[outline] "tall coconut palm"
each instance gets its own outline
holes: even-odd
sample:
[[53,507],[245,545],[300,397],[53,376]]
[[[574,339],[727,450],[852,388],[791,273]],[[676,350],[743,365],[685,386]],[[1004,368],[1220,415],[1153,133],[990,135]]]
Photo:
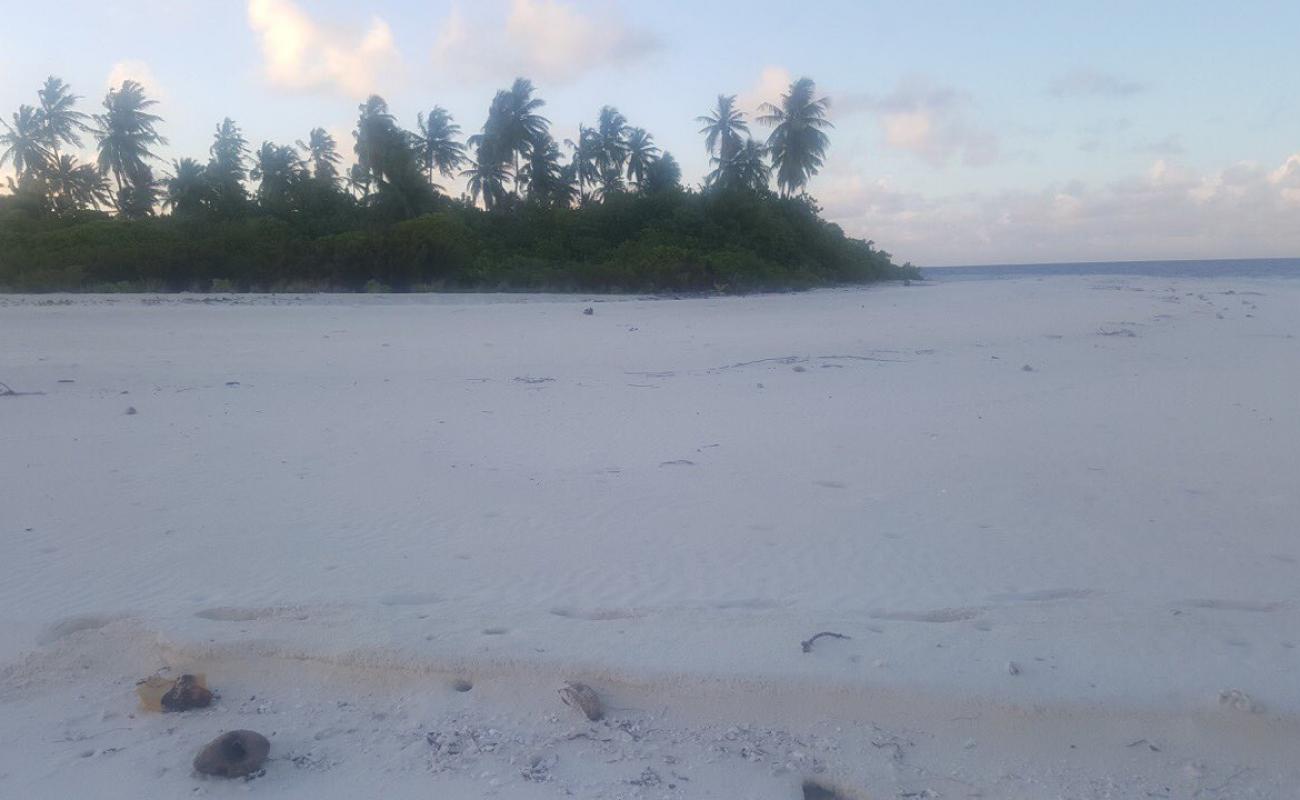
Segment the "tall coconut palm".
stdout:
[[76,158],[69,154],[63,154],[47,169],[45,178],[53,209],[56,213],[63,214],[78,210],[111,206],[111,195],[106,179],[93,164],[78,164]]
[[197,216],[207,209],[214,200],[215,188],[210,180],[210,168],[191,158],[184,158],[173,162],[173,172],[163,180],[164,196],[163,206],[174,214],[180,216]]
[[773,166],[777,173],[777,182],[782,194],[788,195],[803,190],[809,181],[822,167],[829,139],[824,129],[834,126],[826,117],[830,103],[828,97],[817,98],[814,80],[802,78],[791,84],[787,93],[781,96],[779,106],[767,103],[760,107],[762,114],[757,121],[774,128],[768,140]]
[[421,112],[417,117],[416,145],[421,165],[425,171],[430,184],[434,183],[433,175],[435,170],[444,177],[453,177],[462,165],[468,160],[465,147],[458,139],[462,130],[447,110],[438,105],[426,116]]
[[716,108],[708,115],[697,117],[697,121],[704,126],[699,132],[706,136],[706,149],[720,163],[724,163],[732,159],[745,143],[741,134],[748,135],[749,129],[743,113],[735,108],[736,95],[718,95]]
[[314,179],[320,182],[334,185],[338,177],[337,164],[342,160],[337,151],[336,139],[324,129],[318,127],[312,129],[306,142],[299,140],[297,145],[305,154]]
[[151,148],[166,144],[166,139],[157,132],[156,125],[163,119],[150,111],[158,103],[148,98],[142,85],[132,80],[124,80],[119,89],[110,89],[103,103],[105,112],[94,117],[97,127],[94,133],[98,141],[98,163],[101,171],[112,175],[117,185],[119,194],[128,189],[134,190],[119,205],[119,211],[129,207],[138,211],[146,206],[145,200],[154,196],[152,172],[145,161],[158,158]]
[[254,166],[250,173],[251,178],[259,181],[258,201],[264,208],[274,211],[287,211],[293,207],[294,191],[307,174],[306,166],[294,147],[265,141],[254,155]]
[[736,184],[752,191],[768,191],[770,182],[772,168],[767,162],[768,148],[752,139],[747,139],[744,145],[733,159],[732,168]]
[[370,175],[375,184],[382,186],[388,178],[385,167],[390,158],[389,151],[397,146],[406,146],[405,138],[383,98],[373,94],[360,106],[357,127],[353,134],[355,141],[354,148],[358,165]]
[[727,160],[713,159],[716,167],[706,180],[709,185],[725,189],[743,188],[753,191],[762,191],[767,189],[770,181],[771,168],[766,162],[767,149],[751,138],[746,140],[742,146]]
[[231,118],[226,118],[216,127],[210,151],[211,159],[207,167],[207,177],[212,193],[212,205],[225,214],[237,214],[246,204],[248,197],[244,182],[248,175],[247,159],[249,152],[248,143],[237,124]]
[[365,202],[370,198],[372,187],[372,180],[369,172],[358,163],[353,163],[350,168],[345,179],[346,188],[359,200]]
[[71,93],[70,87],[57,77],[49,76],[38,93],[40,103],[39,116],[47,147],[53,156],[52,162],[59,162],[61,144],[79,147],[83,144],[80,134],[91,130],[88,115],[75,110],[75,104],[80,97]]
[[517,78],[510,89],[498,91],[490,105],[488,118],[481,133],[470,138],[469,143],[476,151],[476,170],[487,160],[497,159],[501,164],[510,164],[515,178],[515,193],[519,197],[522,187],[519,177],[519,159],[528,157],[532,142],[548,132],[550,121],[536,112],[546,104],[544,100],[534,97],[535,88],[529,79]]
[[626,174],[629,180],[635,182],[639,189],[644,181],[646,172],[650,165],[659,158],[660,150],[654,143],[653,138],[646,130],[638,127],[629,129],[625,142],[627,157]]
[[625,116],[612,106],[603,106],[599,114],[595,134],[597,144],[596,159],[604,192],[608,194],[623,189],[623,170],[628,154],[627,139],[629,127]]
[[544,205],[570,206],[575,199],[576,191],[569,181],[564,168],[560,162],[561,155],[558,143],[546,133],[532,142],[529,151],[529,156],[521,166],[520,180],[527,186],[529,200]]
[[506,185],[512,178],[509,166],[499,160],[495,154],[491,155],[482,152],[481,147],[479,158],[469,163],[470,167],[460,173],[462,177],[468,178],[468,187],[472,198],[477,201],[481,198],[485,209],[490,211],[501,206],[509,197]]
[[578,199],[584,202],[589,196],[586,187],[595,185],[599,179],[598,154],[599,146],[596,131],[580,123],[577,140],[566,139],[564,144],[572,150],[568,170],[572,181],[576,182]]
[[47,139],[41,124],[41,119],[39,110],[29,105],[22,105],[17,112],[12,114],[12,123],[0,119],[0,123],[4,128],[4,133],[0,133],[0,144],[4,149],[0,154],[0,168],[11,163],[17,175],[19,184],[39,173],[50,162],[52,155],[47,146]]
[[119,214],[126,219],[138,219],[153,215],[157,204],[159,185],[150,166],[142,163],[136,168],[129,181],[118,190],[115,201]]

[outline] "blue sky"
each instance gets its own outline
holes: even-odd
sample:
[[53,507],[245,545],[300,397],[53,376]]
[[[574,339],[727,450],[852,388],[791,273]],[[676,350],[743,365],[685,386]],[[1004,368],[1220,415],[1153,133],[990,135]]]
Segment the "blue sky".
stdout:
[[356,105],[371,91],[382,93],[405,125],[437,103],[450,109],[468,133],[481,125],[491,94],[519,73],[535,80],[560,139],[613,103],[678,157],[693,183],[708,165],[694,117],[707,111],[719,92],[738,94],[747,108],[774,99],[789,78],[810,75],[833,101],[835,127],[828,165],[810,187],[829,215],[853,234],[872,238],[901,258],[927,264],[1300,255],[1300,47],[1300,2],[803,2],[604,2],[600,0],[435,0],[420,3],[326,0],[121,0],[66,3],[47,20],[26,18],[6,34],[0,54],[0,112],[35,101],[35,90],[48,73],[65,78],[94,111],[111,80],[134,76],[162,101],[168,156],[205,155],[213,127],[227,114],[239,121],[251,141],[292,142],[317,124],[331,129],[348,150]]

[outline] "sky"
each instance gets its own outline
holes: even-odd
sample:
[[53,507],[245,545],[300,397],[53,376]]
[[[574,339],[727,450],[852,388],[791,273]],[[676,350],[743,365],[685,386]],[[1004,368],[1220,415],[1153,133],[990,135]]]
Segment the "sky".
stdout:
[[71,84],[85,111],[96,111],[109,85],[136,78],[160,101],[166,157],[206,157],[213,131],[224,116],[235,118],[251,142],[293,143],[318,125],[331,131],[349,157],[357,105],[373,92],[383,95],[403,125],[414,128],[417,112],[445,106],[469,135],[481,126],[493,93],[520,75],[533,79],[558,139],[570,138],[606,104],[614,105],[681,161],[688,184],[700,181],[709,165],[696,117],[709,112],[719,94],[735,94],[750,115],[762,101],[775,101],[793,78],[810,76],[832,103],[831,145],[825,167],[808,187],[829,218],[902,259],[925,265],[1192,258],[1300,256],[1300,2],[1105,1],[1040,3],[841,0],[751,0],[747,2],[568,0],[119,0],[111,3],[67,0],[56,15],[0,13],[16,24],[0,37],[0,111],[6,119],[53,73]]

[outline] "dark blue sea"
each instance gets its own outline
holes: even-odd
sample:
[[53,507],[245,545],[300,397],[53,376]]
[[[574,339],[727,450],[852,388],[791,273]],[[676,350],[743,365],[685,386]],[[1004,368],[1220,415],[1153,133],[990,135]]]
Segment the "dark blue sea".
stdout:
[[1060,263],[1009,265],[988,265],[922,268],[926,279],[940,281],[980,280],[1045,276],[1120,276],[1127,275],[1178,278],[1257,277],[1280,277],[1300,279],[1300,258],[1276,259],[1238,259]]

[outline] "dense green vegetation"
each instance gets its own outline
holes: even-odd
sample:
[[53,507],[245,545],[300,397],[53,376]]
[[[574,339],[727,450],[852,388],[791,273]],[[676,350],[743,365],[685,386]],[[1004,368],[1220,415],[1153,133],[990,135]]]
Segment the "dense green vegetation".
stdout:
[[[461,142],[459,125],[440,107],[418,117],[414,132],[401,128],[381,97],[372,97],[360,106],[354,140],[355,163],[343,174],[335,139],[318,127],[294,146],[265,142],[253,151],[232,119],[217,124],[206,164],[191,158],[175,159],[161,180],[153,175],[162,119],[140,85],[128,80],[105,97],[102,113],[91,117],[75,110],[76,96],[55,77],[37,93],[41,105],[20,107],[0,133],[0,164],[12,164],[17,176],[0,200],[0,288],[15,290],[322,290],[537,289],[611,291],[748,291],[915,277],[917,272],[823,220],[805,189],[826,155],[827,102],[808,79],[795,82],[777,104],[766,104],[758,121],[774,129],[765,143],[754,140],[733,96],[720,96],[715,111],[699,119],[714,168],[700,189],[684,189],[677,161],[612,106],[601,108],[595,127],[580,126],[578,140],[566,140],[567,161],[529,81],[521,79],[494,97],[482,130]],[[82,134],[95,137],[97,163],[83,164],[60,150],[82,145]],[[437,181],[465,178],[469,194],[449,198]]]

